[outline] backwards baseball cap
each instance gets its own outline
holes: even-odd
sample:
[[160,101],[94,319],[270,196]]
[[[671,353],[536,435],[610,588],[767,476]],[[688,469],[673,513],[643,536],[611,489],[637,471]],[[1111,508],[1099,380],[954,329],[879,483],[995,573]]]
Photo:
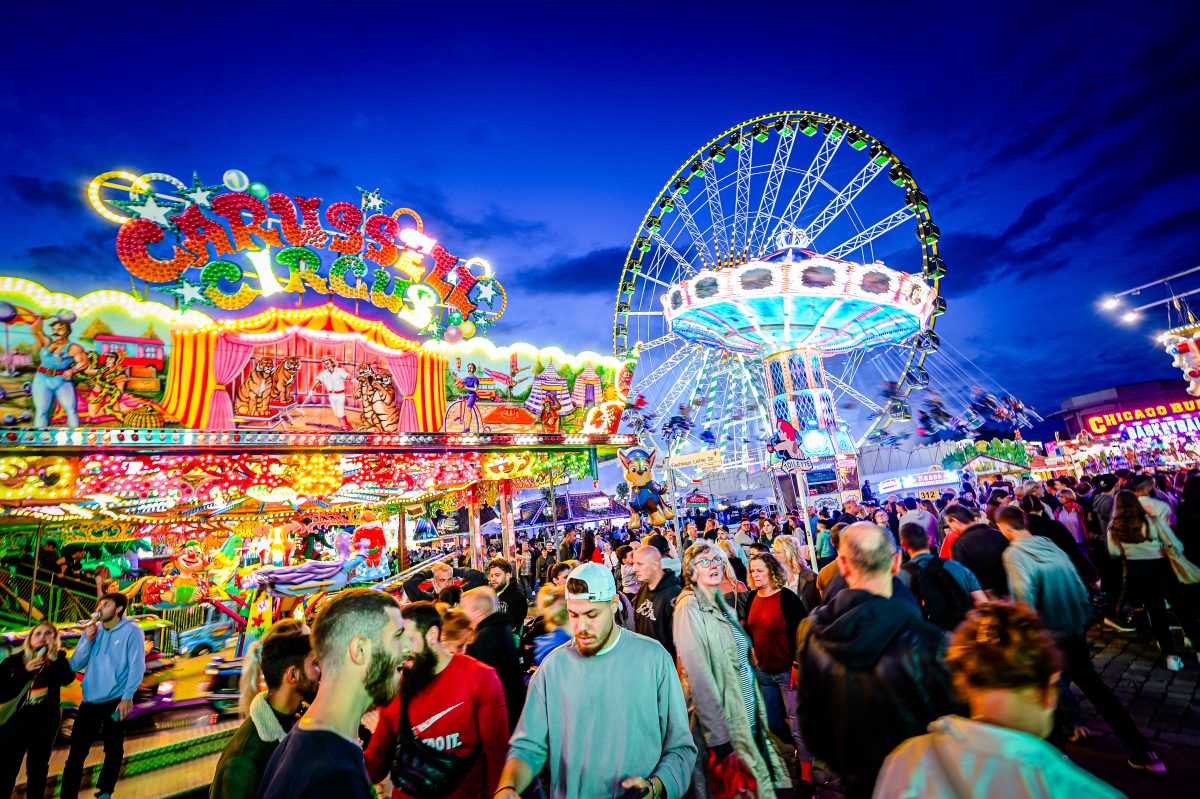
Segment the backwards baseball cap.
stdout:
[[575,567],[567,576],[567,587],[566,596],[567,600],[598,602],[608,602],[616,597],[616,586],[612,571],[600,564],[589,562]]

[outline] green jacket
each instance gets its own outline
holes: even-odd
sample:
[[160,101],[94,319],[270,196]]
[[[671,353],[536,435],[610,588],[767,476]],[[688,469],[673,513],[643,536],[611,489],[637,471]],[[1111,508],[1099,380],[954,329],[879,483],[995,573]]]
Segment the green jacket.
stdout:
[[294,724],[297,717],[283,715],[274,710],[266,700],[267,693],[263,692],[257,695],[251,703],[249,715],[233,736],[223,751],[216,768],[209,794],[210,799],[257,799],[262,775],[271,756]]
[[[689,587],[679,595],[675,606],[673,631],[682,682],[697,745],[701,748],[697,771],[693,778],[692,792],[701,799],[708,796],[704,767],[707,756],[704,746],[710,749],[729,742],[740,759],[750,767],[759,785],[758,799],[774,799],[774,788],[791,788],[791,782],[775,747],[767,736],[768,724],[766,709],[757,680],[754,684],[760,741],[755,741],[742,697],[739,678],[738,652],[730,622],[717,606]],[[719,593],[716,602],[725,603]]]

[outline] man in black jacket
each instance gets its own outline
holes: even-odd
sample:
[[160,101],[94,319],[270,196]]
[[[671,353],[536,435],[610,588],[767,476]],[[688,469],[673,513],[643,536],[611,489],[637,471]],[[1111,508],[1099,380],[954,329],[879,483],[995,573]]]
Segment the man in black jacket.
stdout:
[[[486,576],[478,570],[469,568],[453,568],[445,563],[438,563],[429,569],[415,574],[404,583],[404,592],[409,602],[422,601],[437,601],[438,595],[443,589],[454,585],[454,580],[458,578],[463,591],[486,585],[488,581]],[[430,582],[430,590],[426,591],[420,586],[426,581]]]
[[673,637],[673,618],[675,602],[682,590],[682,586],[673,571],[664,571],[662,564],[663,555],[659,549],[649,544],[635,550],[634,563],[636,575],[642,583],[633,603],[635,628],[636,632],[659,641],[674,660],[676,653]]
[[1009,594],[1007,577],[1003,562],[1003,553],[1010,543],[999,530],[979,522],[972,510],[960,505],[950,505],[942,513],[948,528],[957,538],[951,545],[950,556],[975,574],[982,588],[997,597],[1005,597]]
[[879,768],[891,750],[903,740],[923,733],[927,725],[937,717],[957,710],[950,678],[942,665],[943,631],[927,623],[911,605],[892,599],[893,579],[900,561],[891,534],[867,522],[853,524],[842,531],[838,552],[839,565],[850,587],[801,621],[797,634],[797,660],[800,689],[798,711],[802,733],[812,752],[841,776],[847,799],[870,797]]
[[508,560],[498,557],[492,559],[487,566],[487,576],[489,584],[496,594],[498,601],[498,611],[506,616],[514,633],[519,635],[524,624],[528,610],[528,600],[518,584],[513,579],[513,566]]
[[466,654],[494,668],[497,672],[504,690],[509,717],[510,732],[515,728],[524,706],[526,691],[521,663],[507,615],[499,611],[496,593],[489,587],[484,586],[465,592],[462,598],[462,607],[472,625],[475,635],[474,640],[467,646]]

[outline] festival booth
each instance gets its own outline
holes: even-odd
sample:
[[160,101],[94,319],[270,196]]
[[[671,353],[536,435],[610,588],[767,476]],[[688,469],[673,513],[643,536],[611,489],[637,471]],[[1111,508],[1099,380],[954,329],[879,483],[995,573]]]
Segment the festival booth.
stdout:
[[0,278],[0,316],[5,336],[0,376],[0,536],[16,565],[0,588],[0,624],[85,617],[94,601],[95,587],[66,577],[37,557],[47,540],[110,560],[99,587],[120,587],[140,609],[187,615],[203,604],[252,632],[284,614],[307,612],[322,596],[351,584],[391,590],[410,564],[407,552],[448,516],[460,519],[458,539],[476,566],[484,554],[482,518],[495,516],[506,552],[514,545],[514,496],[565,479],[596,478],[598,457],[637,442],[634,436],[617,434],[637,355],[621,359],[522,344],[498,346],[483,337],[508,305],[506,292],[485,260],[457,258],[428,234],[418,213],[404,207],[388,215],[380,192],[361,190],[361,203],[324,200],[272,192],[230,169],[221,184],[187,183],[165,174],[103,173],[89,185],[89,201],[116,229],[116,257],[129,272],[132,291],[106,290],[79,297],[52,292],[23,278]]

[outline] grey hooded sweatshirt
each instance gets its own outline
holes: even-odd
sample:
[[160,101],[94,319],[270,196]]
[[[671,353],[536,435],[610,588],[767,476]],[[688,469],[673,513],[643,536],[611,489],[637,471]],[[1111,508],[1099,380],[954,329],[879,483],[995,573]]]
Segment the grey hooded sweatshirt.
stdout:
[[1003,561],[1012,598],[1025,603],[1038,612],[1047,628],[1053,633],[1067,637],[1084,635],[1091,620],[1092,612],[1088,593],[1069,558],[1058,546],[1048,539],[1037,536],[1013,540],[1003,553]]

